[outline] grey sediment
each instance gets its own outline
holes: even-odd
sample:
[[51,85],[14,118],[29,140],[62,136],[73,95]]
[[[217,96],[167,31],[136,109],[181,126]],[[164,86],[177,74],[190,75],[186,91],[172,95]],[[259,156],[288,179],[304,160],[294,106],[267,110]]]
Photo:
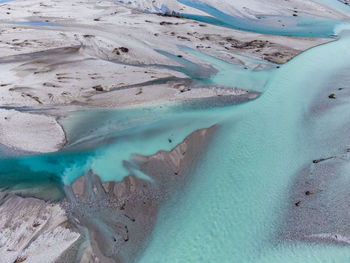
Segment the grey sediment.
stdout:
[[[328,135],[326,140],[318,142],[327,146],[329,154],[325,156],[316,155],[301,168],[290,185],[285,208],[284,219],[279,229],[276,234],[278,240],[287,241],[298,241],[318,243],[325,243],[350,246],[350,204],[349,193],[350,181],[346,169],[350,160],[350,139],[348,135],[350,127],[348,122],[344,122],[343,125],[338,127],[334,133]],[[325,83],[323,89],[319,90],[313,101],[312,105],[306,113],[306,121],[312,126],[314,121],[321,116],[328,116],[328,112],[334,112],[338,107],[342,107],[348,101],[350,94],[347,85],[349,78],[346,70],[333,73],[332,80],[343,79],[340,81]],[[336,93],[337,99],[329,99],[329,93]]]
[[[214,134],[216,127],[214,126],[209,128],[196,131],[189,135],[185,140],[170,151],[161,151],[152,156],[134,155],[130,161],[125,161],[124,166],[130,171],[130,175],[126,177],[120,182],[102,182],[99,177],[91,170],[86,174],[75,181],[72,185],[64,187],[65,197],[62,201],[47,201],[34,197],[22,197],[8,190],[0,191],[0,218],[6,218],[6,222],[0,226],[0,232],[7,233],[11,229],[12,235],[8,236],[6,241],[0,244],[0,252],[14,260],[18,259],[35,259],[35,254],[44,253],[37,250],[41,242],[66,242],[63,250],[57,246],[55,255],[51,262],[59,263],[82,262],[133,262],[142,252],[149,240],[157,218],[158,211],[163,203],[173,194],[184,186],[209,143],[211,138]],[[28,225],[31,230],[22,237],[22,246],[11,247],[18,237],[16,228],[18,224]],[[151,178],[151,180],[139,179],[133,172],[137,170],[142,172]],[[55,239],[59,237],[60,233],[65,237],[64,241]],[[10,215],[8,210],[15,208],[17,212]],[[26,219],[19,215],[26,214]]]

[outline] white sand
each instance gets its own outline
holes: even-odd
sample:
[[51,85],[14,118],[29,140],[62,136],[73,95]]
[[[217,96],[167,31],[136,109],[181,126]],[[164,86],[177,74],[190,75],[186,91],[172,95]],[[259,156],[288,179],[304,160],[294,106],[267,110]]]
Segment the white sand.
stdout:
[[[91,97],[101,93],[93,88],[100,85],[104,92],[121,87],[158,79],[171,77],[186,78],[184,74],[165,68],[154,67],[153,64],[170,65],[179,65],[178,63],[158,53],[153,49],[161,49],[175,55],[179,55],[201,65],[200,61],[180,50],[177,45],[184,45],[235,64],[234,53],[260,59],[269,59],[279,63],[284,63],[304,50],[330,40],[315,40],[268,36],[244,32],[203,24],[190,20],[139,13],[135,8],[144,8],[151,3],[151,6],[161,6],[163,2],[138,1],[142,6],[127,5],[127,7],[115,4],[111,1],[80,1],[79,4],[62,0],[48,1],[43,4],[37,0],[18,0],[1,5],[0,9],[10,14],[1,17],[0,31],[1,35],[0,48],[0,69],[2,73],[0,81],[0,105],[20,106],[64,105],[76,102],[86,103]],[[243,43],[255,40],[268,41],[270,43],[262,48],[254,47],[243,49],[235,47],[227,38],[233,38]],[[63,27],[37,27],[21,25],[9,25],[5,23],[15,21],[48,21]],[[178,6],[184,12],[201,14],[200,11],[183,6],[176,1],[168,1],[167,5],[174,8]],[[57,50],[30,56],[18,56],[26,53],[56,49]],[[113,93],[117,108],[119,97],[117,92]],[[174,92],[169,89],[167,99],[172,99]],[[130,51],[124,52],[117,49],[126,46]],[[64,47],[80,46],[82,48],[64,49]],[[163,85],[169,88],[173,88],[175,83]],[[157,101],[158,92],[155,91],[153,97]],[[282,53],[282,57],[276,56],[276,52]],[[130,91],[129,96],[135,96],[134,92]],[[144,102],[153,103],[152,98]]]
[[57,151],[65,144],[65,135],[63,129],[57,122],[55,118],[43,115],[25,113],[13,110],[6,110],[0,109],[0,143],[20,150],[44,153]]
[[[170,101],[214,97],[224,95],[235,95],[233,90],[230,94],[214,87],[187,90],[183,83],[187,76],[166,66],[182,66],[175,61],[155,51],[159,49],[184,58],[207,68],[201,61],[178,48],[180,44],[232,63],[238,63],[235,54],[283,64],[303,51],[317,45],[330,41],[329,39],[308,39],[273,36],[250,33],[209,25],[186,19],[166,17],[140,12],[145,10],[159,12],[165,9],[188,13],[205,15],[200,11],[183,5],[174,0],[132,0],[130,4],[121,5],[109,0],[96,1],[84,0],[78,2],[63,0],[48,1],[34,0],[18,0],[0,5],[0,102],[0,106],[27,107],[39,108],[51,105],[67,106],[76,105],[116,108]],[[20,113],[1,111],[0,121],[1,137],[0,142],[8,146],[28,151],[39,152],[50,152],[58,150],[64,143],[64,135],[54,118]],[[232,14],[248,16],[259,13],[270,14],[286,14],[292,12],[295,6],[307,14],[316,14],[322,17],[341,18],[340,14],[309,1],[303,0],[284,1],[270,0],[262,2],[257,0],[242,1],[216,0],[210,2],[216,7]],[[8,23],[32,21],[50,22],[61,26],[42,27]],[[248,48],[240,48],[239,44],[245,44],[255,40],[260,41],[257,46],[253,44]],[[160,79],[170,79],[173,81],[162,84],[148,83]],[[11,121],[1,118],[8,114],[13,115]],[[127,48],[127,52],[122,51],[121,47]],[[139,87],[130,88],[131,84]]]
[[[312,15],[326,18],[341,19],[345,18],[343,14],[330,9],[326,6],[321,4],[316,0],[288,0],[284,1],[278,0],[220,0],[192,0],[193,2],[197,2],[211,6],[227,14],[234,16],[256,18],[257,15],[278,15],[291,16],[294,10],[298,10],[305,15]],[[174,0],[159,0],[155,1],[151,0],[130,0],[124,1],[126,6],[148,11],[153,12],[161,12],[166,10],[184,13],[204,14],[197,10],[181,4]]]
[[66,250],[75,243],[81,234],[72,231],[64,227],[67,222],[66,211],[58,204],[50,204],[41,200],[33,198],[23,198],[14,196],[7,199],[0,207],[0,254],[2,263],[12,263],[20,259],[25,259],[24,262],[39,263],[55,262]]

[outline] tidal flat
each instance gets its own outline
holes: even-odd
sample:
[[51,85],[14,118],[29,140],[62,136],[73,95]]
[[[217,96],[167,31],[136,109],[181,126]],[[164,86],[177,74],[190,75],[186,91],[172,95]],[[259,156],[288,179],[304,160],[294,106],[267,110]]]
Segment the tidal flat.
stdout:
[[0,262],[9,263],[29,262],[58,263],[198,262],[291,263],[344,263],[350,260],[350,248],[348,184],[350,144],[349,133],[350,7],[348,1],[328,0],[236,0],[139,0],[121,1],[11,0],[0,2]]

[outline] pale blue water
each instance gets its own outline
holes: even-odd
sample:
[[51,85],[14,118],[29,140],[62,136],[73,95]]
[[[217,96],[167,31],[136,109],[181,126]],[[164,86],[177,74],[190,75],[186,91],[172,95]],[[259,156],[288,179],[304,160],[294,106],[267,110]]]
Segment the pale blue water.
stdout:
[[245,66],[228,63],[190,48],[183,46],[178,47],[190,55],[200,59],[204,64],[210,65],[211,70],[208,69],[207,74],[203,73],[204,69],[197,65],[187,60],[166,52],[158,50],[158,52],[184,65],[184,67],[178,67],[172,66],[171,69],[184,73],[191,78],[207,85],[215,85],[240,88],[246,90],[259,92],[263,91],[268,80],[271,78],[278,67],[278,65],[271,63],[233,54],[231,56],[243,62]]
[[[246,66],[244,67],[228,63],[192,49],[183,47],[182,49],[188,53],[198,58],[202,61],[210,65],[217,70],[217,73],[212,75],[210,79],[204,80],[202,82],[213,85],[218,85],[230,87],[231,86],[251,91],[263,92],[265,86],[269,79],[273,77],[275,73],[277,68],[275,64],[266,62],[259,62],[255,60],[240,56],[233,55],[233,57],[243,60]],[[259,66],[264,64],[270,67],[260,69]],[[253,68],[248,68],[250,66]]]
[[342,148],[346,147],[346,141],[334,140],[331,144],[319,143],[326,141],[332,133],[346,123],[350,110],[349,103],[340,107],[342,115],[320,116],[310,120],[308,114],[314,98],[332,78],[333,74],[343,68],[350,68],[350,53],[348,49],[350,38],[344,38],[339,41],[315,48],[301,55],[285,65],[280,70],[270,82],[264,95],[257,100],[238,107],[222,110],[216,110],[217,115],[226,116],[223,122],[219,121],[221,126],[204,159],[197,169],[193,180],[183,192],[163,208],[151,243],[139,262],[264,262],[268,263],[283,262],[346,262],[350,257],[350,248],[343,247],[287,242],[278,242],[277,231],[284,214],[290,183],[300,168],[319,156],[330,156]]
[[[148,108],[111,111],[82,112],[74,114],[62,122],[66,128],[72,145],[67,150],[83,146],[88,147],[90,142],[101,143],[101,139],[109,138],[107,146],[94,149],[78,154],[70,153],[13,160],[11,164],[1,163],[13,174],[13,166],[18,171],[26,169],[28,177],[47,173],[51,175],[51,180],[63,175],[65,182],[69,183],[92,167],[105,180],[119,180],[129,173],[122,166],[122,160],[129,160],[132,153],[150,155],[161,149],[169,150],[196,129],[218,124],[219,129],[187,187],[162,208],[150,245],[144,252],[139,262],[262,262],[270,263],[285,262],[343,262],[350,257],[350,248],[344,247],[278,241],[276,234],[284,215],[289,187],[299,168],[321,156],[329,156],[345,147],[346,141],[332,140],[332,144],[324,143],[334,131],[342,133],[340,129],[347,120],[345,112],[350,112],[349,104],[345,103],[326,115],[310,118],[310,108],[321,90],[332,83],[333,74],[350,67],[349,38],[345,37],[338,41],[312,49],[294,59],[279,69],[268,83],[264,95],[255,101],[236,106],[196,111],[183,110],[179,105],[162,105]],[[169,137],[174,141],[169,145]],[[336,79],[341,82],[346,80]]]
[[185,17],[203,22],[211,23],[211,24],[228,27],[234,29],[266,34],[298,37],[319,38],[330,38],[334,37],[334,27],[345,22],[343,22],[313,17],[295,17],[273,16],[260,16],[259,19],[253,19],[242,17],[237,17],[231,16],[209,5],[201,3],[196,0],[178,0],[178,2],[203,11],[213,17],[209,17],[187,14],[186,13]]
[[343,36],[339,40],[307,51],[278,69],[264,70],[246,70],[192,50],[185,51],[213,66],[218,72],[206,80],[212,84],[249,87],[265,92],[259,99],[244,104],[221,108],[209,108],[198,110],[191,110],[177,103],[141,108],[110,111],[97,110],[74,113],[61,121],[66,130],[70,144],[63,152],[56,154],[4,160],[0,161],[0,187],[33,182],[53,182],[69,184],[91,168],[105,180],[120,180],[129,173],[122,165],[122,160],[130,160],[132,154],[151,155],[160,150],[170,150],[195,130],[217,124],[218,129],[203,158],[196,169],[189,184],[162,207],[150,243],[138,261],[143,263],[212,262],[267,263],[339,263],[348,262],[350,258],[350,248],[344,246],[320,245],[307,243],[282,241],[276,234],[284,218],[289,189],[300,168],[320,157],[332,156],[350,145],[346,128],[350,106],[348,100],[343,99],[341,104],[322,115],[312,115],[313,104],[322,96],[328,96],[328,87],[349,83],[348,73],[340,76],[338,72],[350,72],[350,37]]
[[12,22],[11,24],[23,25],[34,26],[58,26],[58,25],[48,22],[34,21],[32,22]]

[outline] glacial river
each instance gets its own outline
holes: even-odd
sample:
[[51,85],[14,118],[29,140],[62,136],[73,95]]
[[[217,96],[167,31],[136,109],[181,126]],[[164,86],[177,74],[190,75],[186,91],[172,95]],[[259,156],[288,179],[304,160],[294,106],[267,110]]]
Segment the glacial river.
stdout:
[[[218,128],[205,154],[198,164],[190,180],[184,189],[161,207],[157,222],[149,244],[137,262],[146,263],[208,262],[271,263],[287,263],[348,262],[350,258],[350,247],[327,243],[321,244],[286,240],[279,235],[281,227],[284,223],[293,181],[302,168],[311,164],[312,160],[336,155],[350,147],[348,115],[350,111],[349,97],[350,69],[350,34],[343,32],[336,41],[310,49],[279,68],[269,72],[269,77],[251,70],[243,77],[261,80],[260,75],[263,75],[263,87],[257,89],[264,92],[258,99],[242,104],[225,107],[192,109],[178,103],[159,105],[151,107],[110,111],[77,112],[60,122],[66,128],[70,145],[59,154],[12,159],[1,161],[2,178],[12,177],[21,180],[21,171],[26,171],[28,178],[35,176],[43,181],[58,181],[62,178],[64,183],[70,184],[78,177],[91,168],[105,180],[120,180],[129,173],[122,165],[122,160],[129,160],[133,153],[151,155],[160,150],[170,150],[196,129],[209,127],[215,124]],[[211,58],[219,67],[219,72],[232,72],[232,66]],[[212,76],[212,84],[227,84],[226,74]],[[337,100],[328,100],[329,93],[336,93]],[[75,154],[77,148],[86,150]],[[93,145],[104,145],[96,149]]]

